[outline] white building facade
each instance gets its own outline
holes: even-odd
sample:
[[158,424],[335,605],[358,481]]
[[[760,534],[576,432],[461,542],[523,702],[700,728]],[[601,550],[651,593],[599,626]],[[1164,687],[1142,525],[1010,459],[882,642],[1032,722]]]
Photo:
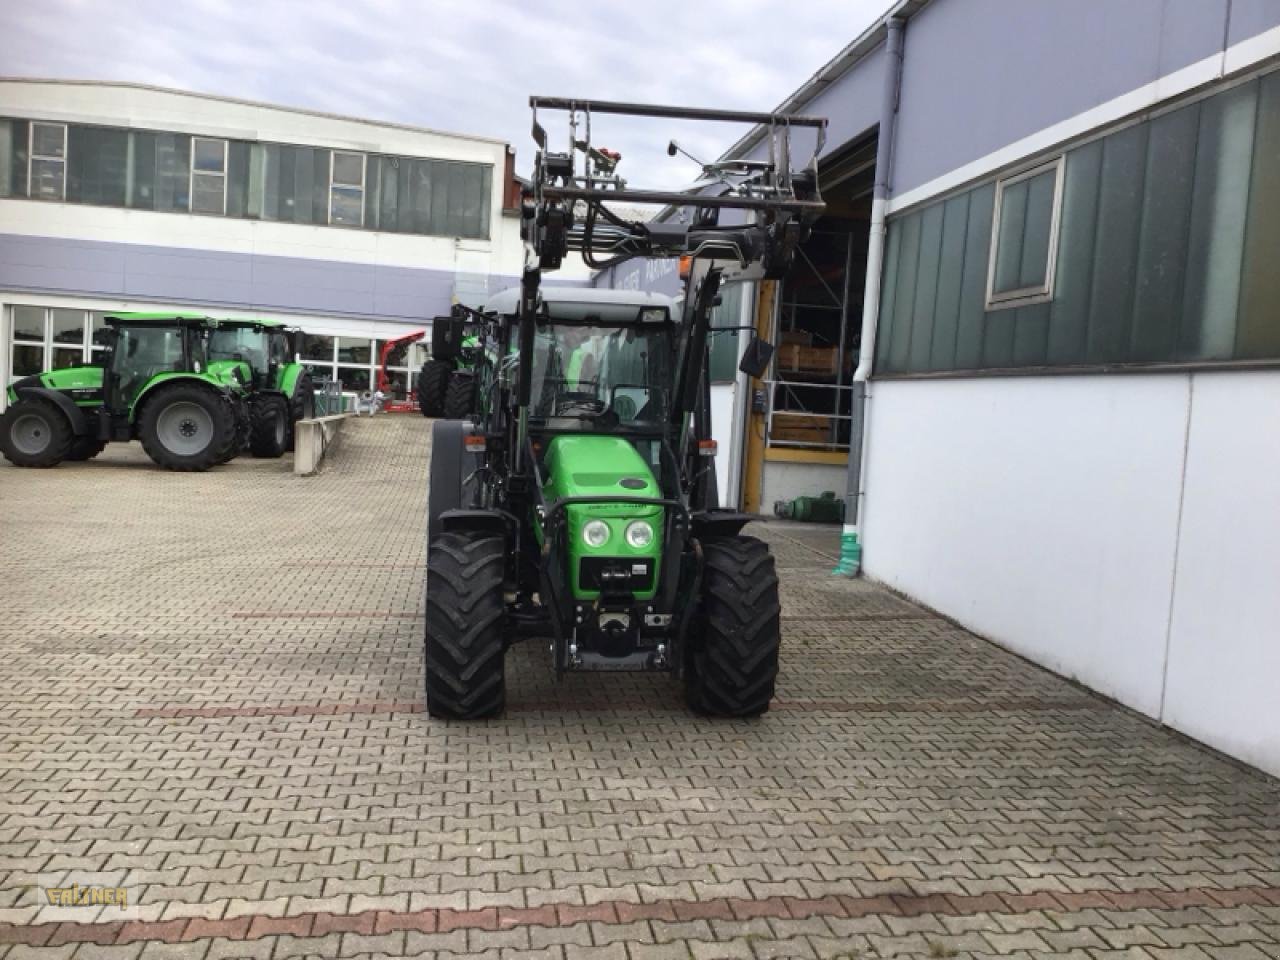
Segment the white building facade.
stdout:
[[[134,85],[0,79],[0,382],[91,358],[103,314],[133,310],[204,311],[216,316],[258,316],[284,320],[308,332],[303,358],[323,377],[339,378],[347,390],[367,389],[375,380],[381,342],[426,328],[455,301],[478,304],[494,291],[518,282],[522,260],[512,150],[502,141]],[[403,388],[423,357],[420,346],[393,354],[393,379]],[[569,266],[566,280],[585,279],[586,271]]]

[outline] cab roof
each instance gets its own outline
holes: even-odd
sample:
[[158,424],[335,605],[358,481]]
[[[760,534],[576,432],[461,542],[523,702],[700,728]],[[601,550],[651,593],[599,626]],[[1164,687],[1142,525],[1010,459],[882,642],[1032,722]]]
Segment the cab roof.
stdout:
[[171,324],[191,325],[201,323],[214,327],[251,327],[256,326],[277,329],[292,329],[280,320],[260,318],[218,318],[199,313],[177,312],[153,312],[144,311],[111,313],[104,316],[104,321],[109,324],[153,323],[158,325]]
[[[538,296],[544,309],[554,318],[559,311],[576,318],[591,313],[598,313],[603,321],[620,322],[634,318],[643,308],[664,308],[673,313],[676,301],[671,297],[658,293],[585,287],[542,287]],[[521,289],[513,287],[493,295],[485,304],[485,311],[506,315],[518,313]]]
[[193,313],[165,312],[121,312],[107,314],[104,318],[104,322],[110,325],[151,324],[160,326],[167,325],[182,325],[187,326],[201,324],[213,324],[217,321],[203,314]]

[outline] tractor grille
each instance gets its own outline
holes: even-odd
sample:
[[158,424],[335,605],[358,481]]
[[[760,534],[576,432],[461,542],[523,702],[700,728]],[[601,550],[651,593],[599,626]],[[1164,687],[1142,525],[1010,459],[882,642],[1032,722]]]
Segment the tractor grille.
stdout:
[[585,557],[580,560],[579,581],[581,589],[597,591],[601,590],[641,592],[651,588],[653,575],[653,560],[647,558]]

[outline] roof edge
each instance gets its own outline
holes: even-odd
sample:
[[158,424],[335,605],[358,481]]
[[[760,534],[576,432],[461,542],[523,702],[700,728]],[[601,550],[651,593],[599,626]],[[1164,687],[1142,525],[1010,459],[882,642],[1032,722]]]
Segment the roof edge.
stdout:
[[0,75],[0,83],[20,83],[52,85],[106,87],[138,90],[180,96],[193,97],[198,99],[280,111],[299,115],[406,131],[477,142],[510,146],[508,142],[502,139],[473,134],[458,133],[393,121],[370,119],[280,104],[130,81],[80,79],[45,77],[29,77]]
[[[776,107],[774,113],[794,113],[809,103],[828,87],[846,74],[876,49],[885,39],[887,22],[891,19],[910,20],[933,0],[896,0],[873,24],[826,63]],[[754,147],[764,136],[764,127],[758,124],[726,150],[719,159],[723,160],[737,157]]]

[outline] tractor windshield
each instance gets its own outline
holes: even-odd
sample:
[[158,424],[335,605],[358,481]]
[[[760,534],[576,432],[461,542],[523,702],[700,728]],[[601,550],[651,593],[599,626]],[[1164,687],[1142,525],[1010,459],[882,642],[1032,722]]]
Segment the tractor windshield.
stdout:
[[147,325],[120,326],[116,343],[112,353],[112,372],[114,376],[113,405],[128,406],[147,383],[155,376],[164,373],[202,370],[205,365],[203,343],[199,337],[188,337],[182,328]]
[[212,332],[209,343],[209,360],[231,360],[240,359],[248,363],[256,375],[266,370],[268,365],[268,335],[265,330],[249,327],[219,327]]
[[641,324],[613,327],[585,324],[559,324],[552,322],[539,326],[535,339],[532,373],[531,418],[560,429],[633,427],[651,429],[663,425],[670,401],[669,388],[673,359],[671,331],[668,325]]

